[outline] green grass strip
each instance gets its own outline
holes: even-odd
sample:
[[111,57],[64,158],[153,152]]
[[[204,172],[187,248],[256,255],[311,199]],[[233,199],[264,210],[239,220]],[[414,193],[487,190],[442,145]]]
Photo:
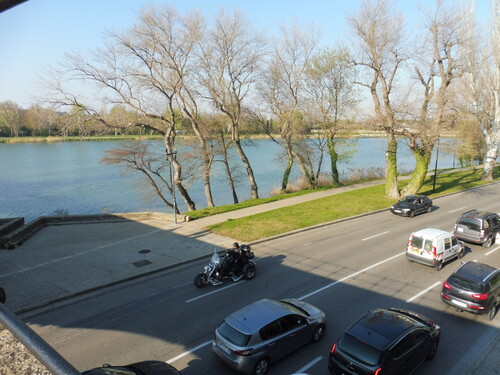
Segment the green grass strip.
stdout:
[[[230,219],[224,222],[210,226],[206,228],[215,233],[248,242],[331,221],[341,219],[390,207],[397,200],[385,198],[385,184],[358,189],[303,203],[253,215],[237,219]],[[419,193],[433,197],[451,193],[487,184],[489,183],[481,180],[482,167],[457,172],[437,174],[435,190],[433,193],[434,176],[429,176]],[[400,189],[406,185],[408,181],[399,181]],[[500,166],[495,169],[495,175],[500,174]]]

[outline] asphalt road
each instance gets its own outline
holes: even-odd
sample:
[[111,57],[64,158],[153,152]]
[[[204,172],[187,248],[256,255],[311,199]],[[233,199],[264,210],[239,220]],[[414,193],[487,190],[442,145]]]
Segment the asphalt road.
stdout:
[[[411,219],[398,217],[386,212],[377,213],[254,245],[258,270],[255,280],[198,289],[192,284],[193,276],[203,268],[204,262],[193,263],[137,280],[112,287],[71,300],[24,317],[27,323],[77,368],[81,370],[105,363],[122,364],[145,359],[158,359],[170,362],[185,375],[214,374],[236,374],[212,356],[210,345],[215,327],[231,312],[260,298],[300,298],[324,310],[329,320],[326,334],[321,342],[306,346],[272,366],[269,373],[287,375],[303,371],[311,375],[327,374],[327,360],[331,344],[338,339],[344,330],[368,310],[377,307],[402,307],[423,313],[442,326],[442,339],[435,359],[422,365],[416,374],[452,374],[471,359],[486,338],[499,333],[500,315],[490,323],[486,317],[457,312],[440,301],[440,285],[459,264],[459,259],[448,263],[439,272],[425,266],[407,262],[403,254],[410,233],[421,228],[433,227],[451,231],[459,213],[474,208],[500,212],[500,185],[495,184],[487,187],[437,199],[432,212]],[[500,268],[500,243],[488,249],[472,245],[463,260],[477,260]]]

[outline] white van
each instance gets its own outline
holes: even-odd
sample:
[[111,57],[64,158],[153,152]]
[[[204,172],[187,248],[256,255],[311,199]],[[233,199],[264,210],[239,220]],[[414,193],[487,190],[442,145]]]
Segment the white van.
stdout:
[[465,247],[462,241],[458,240],[452,233],[438,229],[430,228],[426,228],[412,233],[407,244],[406,257],[408,261],[421,263],[436,268],[439,272],[445,262],[455,258],[462,258],[465,253]]

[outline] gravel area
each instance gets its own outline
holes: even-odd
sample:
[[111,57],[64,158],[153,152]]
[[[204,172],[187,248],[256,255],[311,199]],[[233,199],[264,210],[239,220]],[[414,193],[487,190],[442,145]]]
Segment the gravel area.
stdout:
[[7,329],[0,325],[0,375],[51,375],[51,373],[27,350],[25,346],[18,341]]

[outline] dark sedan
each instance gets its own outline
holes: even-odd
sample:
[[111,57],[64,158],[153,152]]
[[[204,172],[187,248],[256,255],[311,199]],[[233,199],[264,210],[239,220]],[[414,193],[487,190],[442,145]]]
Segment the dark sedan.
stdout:
[[420,195],[408,195],[403,198],[391,207],[391,213],[402,216],[413,217],[418,214],[427,212],[431,212],[433,204],[432,200],[426,196]]
[[122,366],[103,365],[103,367],[96,368],[88,370],[82,372],[82,375],[118,375],[116,374],[125,375],[180,375],[182,374],[173,367],[165,362],[152,360],[148,361],[143,361]]

